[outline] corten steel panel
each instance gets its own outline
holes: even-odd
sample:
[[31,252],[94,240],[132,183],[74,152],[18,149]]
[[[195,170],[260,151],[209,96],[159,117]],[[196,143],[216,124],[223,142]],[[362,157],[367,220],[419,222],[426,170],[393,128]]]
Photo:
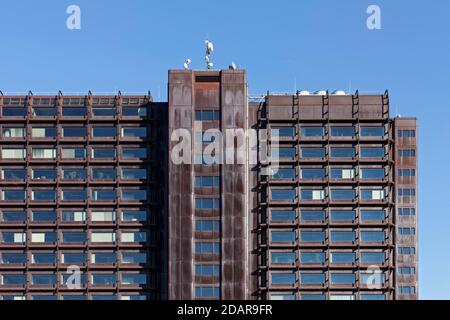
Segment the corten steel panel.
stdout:
[[[166,187],[166,176],[154,174],[164,170],[167,137],[163,129],[167,127],[167,105],[163,103],[152,103],[150,96],[89,96],[50,96],[3,97],[0,107],[21,107],[26,109],[25,116],[18,117],[1,116],[1,126],[21,125],[28,130],[27,138],[13,143],[23,148],[48,147],[57,150],[58,154],[54,159],[40,160],[33,159],[29,155],[22,161],[9,161],[8,168],[19,167],[28,167],[27,179],[20,186],[27,191],[28,196],[23,203],[0,201],[0,217],[5,210],[24,210],[27,214],[27,224],[19,226],[17,231],[28,233],[28,238],[25,244],[0,244],[0,251],[9,246],[25,248],[31,257],[31,252],[56,252],[58,257],[55,264],[35,265],[28,260],[28,271],[41,270],[51,274],[59,270],[63,271],[69,266],[61,261],[61,253],[69,251],[82,252],[90,246],[92,250],[115,252],[118,258],[124,250],[130,251],[137,250],[148,255],[150,263],[144,266],[119,264],[111,269],[107,266],[100,266],[102,270],[112,269],[119,277],[123,271],[147,273],[149,281],[147,286],[129,286],[121,284],[119,278],[117,287],[119,291],[112,287],[105,287],[103,293],[118,293],[118,297],[129,294],[145,294],[151,299],[163,299],[167,297],[166,286],[167,274],[164,253],[166,218],[162,189]],[[82,160],[63,160],[60,155],[62,146],[77,146],[89,150],[93,146],[100,147],[107,146],[120,149],[124,145],[132,146],[137,142],[119,138],[119,133],[114,141],[98,140],[87,138],[66,140],[58,129],[56,139],[35,139],[30,136],[31,127],[51,126],[60,129],[63,125],[85,127],[89,130],[97,124],[119,127],[119,118],[122,125],[147,127],[148,138],[138,144],[149,149],[148,158],[140,160],[129,160],[125,163],[121,163],[122,159],[118,156],[113,160],[98,160],[94,166],[89,156]],[[134,180],[112,179],[101,184],[91,176],[91,167],[138,167],[147,168],[147,180]],[[76,243],[33,243],[30,239],[32,232],[38,231],[55,232],[60,242],[62,238],[62,232],[89,230],[87,241]],[[69,181],[63,178],[60,171],[62,167],[71,168],[85,168],[88,173],[87,178],[79,181]],[[120,242],[120,235],[127,231],[145,231],[148,235],[147,244]],[[125,210],[148,210],[147,222],[137,222],[131,223],[123,221],[120,214]],[[62,201],[61,190],[73,188],[87,190],[87,201]],[[147,190],[147,201],[124,201],[119,193],[123,189],[136,189]],[[57,172],[56,179],[38,181],[31,178],[32,168],[54,168]],[[105,189],[116,189],[116,198],[111,201],[93,201],[90,192],[94,189]],[[62,214],[64,210],[86,211],[86,221],[73,223],[62,221]],[[116,211],[116,222],[95,222],[89,217],[92,211]],[[42,190],[49,189],[56,191],[56,201],[37,201],[31,199],[31,190]],[[90,241],[91,232],[115,232],[118,241],[97,243]],[[32,212],[41,210],[56,211],[55,221],[33,221]],[[93,116],[91,107],[99,105],[115,109],[115,114],[109,118]],[[38,286],[32,288],[27,285],[19,294],[55,294],[54,288]],[[148,112],[147,116],[122,116],[122,107],[145,107]],[[86,109],[86,116],[62,116],[63,107],[82,107]],[[34,108],[48,108],[55,112],[54,116],[45,116],[33,114]],[[81,268],[87,272],[99,270],[98,265],[88,262]],[[76,293],[59,282],[55,289],[65,294]],[[88,295],[99,287],[90,285],[82,288],[79,292]],[[14,181],[4,180],[2,184],[2,190],[15,187]],[[12,228],[0,220],[0,232]],[[8,138],[1,136],[1,146],[10,145]],[[1,286],[0,292],[10,289]]]
[[[418,128],[417,119],[413,118],[402,118],[396,117],[393,122],[393,130],[392,134],[395,141],[395,155],[396,199],[396,228],[415,228],[415,235],[402,237],[396,232],[396,268],[405,267],[415,268],[415,274],[411,275],[400,275],[397,272],[396,285],[397,285],[396,298],[400,300],[415,300],[419,298],[418,277],[418,256],[419,252],[418,239],[418,198],[419,194],[418,185]],[[415,189],[415,197],[404,197],[398,196],[398,188],[411,188]],[[399,216],[398,211],[399,208],[415,208],[415,216],[405,217]],[[414,177],[399,177],[398,172],[399,169],[414,169],[416,173]],[[401,295],[398,289],[400,286],[415,287],[415,293],[410,295]],[[400,247],[413,247],[416,251],[414,255],[399,255],[398,251]],[[416,156],[407,158],[399,157],[399,150],[406,150],[404,149],[414,150]],[[414,137],[408,138],[399,137],[399,130],[412,130],[415,132]]]

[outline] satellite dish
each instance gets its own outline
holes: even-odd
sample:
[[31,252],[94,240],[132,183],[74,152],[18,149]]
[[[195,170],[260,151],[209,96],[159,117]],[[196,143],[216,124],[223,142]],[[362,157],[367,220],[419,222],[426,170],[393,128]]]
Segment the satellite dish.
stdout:
[[186,58],[183,64],[185,70],[188,70],[189,68],[190,63],[191,65],[191,59],[187,58]]
[[232,70],[237,70],[237,65],[233,62],[231,62],[230,66],[229,64],[229,69]]
[[342,90],[337,90],[332,93],[334,95],[340,95],[338,96],[346,95],[346,92]]

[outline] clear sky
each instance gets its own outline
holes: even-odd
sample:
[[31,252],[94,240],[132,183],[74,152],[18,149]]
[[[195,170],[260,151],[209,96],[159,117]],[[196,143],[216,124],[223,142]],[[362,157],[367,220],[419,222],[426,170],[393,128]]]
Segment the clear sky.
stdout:
[[[420,294],[422,299],[450,299],[450,248],[450,191],[450,172],[443,168],[450,153],[447,147],[450,140],[450,126],[446,122],[450,117],[448,93],[450,76],[450,24],[449,19],[450,1],[446,0],[345,0],[212,1],[142,0],[57,0],[0,0],[0,89],[5,93],[26,92],[31,89],[35,93],[79,92],[112,93],[120,89],[124,93],[145,93],[149,88],[156,99],[166,100],[167,69],[181,67],[185,57],[192,58],[192,68],[204,68],[204,41],[207,36],[215,43],[214,61],[217,68],[226,68],[232,60],[247,70],[251,93],[258,94],[268,90],[281,92],[299,89],[359,90],[363,92],[383,92],[386,88],[390,90],[392,115],[418,116],[420,128]],[[71,3],[81,7],[81,30],[67,30],[66,25],[66,9]],[[370,30],[366,27],[367,7],[372,4],[380,5],[382,30]]]

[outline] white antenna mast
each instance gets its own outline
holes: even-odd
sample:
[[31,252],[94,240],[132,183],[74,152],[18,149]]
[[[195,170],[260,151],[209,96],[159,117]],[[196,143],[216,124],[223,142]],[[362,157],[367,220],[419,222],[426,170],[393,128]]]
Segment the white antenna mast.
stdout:
[[208,40],[206,40],[205,43],[206,50],[205,59],[207,69],[209,70],[213,67],[213,63],[211,57],[212,54],[214,50],[214,47],[212,42]]

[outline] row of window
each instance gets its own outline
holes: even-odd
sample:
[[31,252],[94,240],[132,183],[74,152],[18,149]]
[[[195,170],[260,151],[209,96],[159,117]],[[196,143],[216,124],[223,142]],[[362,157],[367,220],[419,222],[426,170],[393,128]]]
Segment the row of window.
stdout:
[[[115,222],[118,218],[117,212],[109,210],[103,210],[99,211],[95,210],[91,210],[87,213],[84,211],[63,210],[60,212],[61,222],[82,222],[86,221],[88,217],[91,222]],[[34,210],[30,211],[30,221],[35,222],[55,222],[58,217],[57,211],[53,210]],[[26,223],[28,215],[26,211],[21,211],[13,210],[15,211],[3,210],[0,214],[0,221],[4,222],[21,223]],[[143,222],[147,220],[147,211],[139,210],[121,210],[119,216],[121,221],[126,222]]]
[[[330,293],[327,298],[327,294],[317,293],[301,293],[298,299],[295,293],[269,293],[269,300],[307,300],[356,300],[357,298],[356,294],[340,293]],[[359,293],[359,300],[386,300],[386,294],[363,293]]]
[[[295,201],[298,197],[296,189],[283,189],[271,188],[270,191],[271,201],[287,201],[291,202]],[[355,201],[357,197],[357,191],[354,189],[335,189],[331,188],[328,195],[332,201]],[[362,200],[384,200],[386,195],[384,189],[362,189],[362,187],[359,191],[359,198]],[[303,200],[309,200],[313,201],[318,200],[325,200],[326,195],[325,190],[312,189],[308,189],[302,188],[299,193],[300,199]]]
[[[89,278],[89,284],[94,285],[116,285],[119,281],[121,285],[147,285],[147,275],[145,274],[121,272],[115,273],[99,273],[91,272],[88,277],[84,274],[79,275],[80,285],[82,286],[87,284],[87,278]],[[73,273],[63,273],[58,276],[53,273],[30,273],[29,276],[31,285],[41,285],[54,286],[58,285],[74,286]],[[0,286],[6,287],[11,286],[25,286],[27,283],[27,276],[24,274],[12,274],[4,273],[0,275]]]
[[[294,160],[298,157],[304,159],[319,159],[326,158],[327,154],[327,151],[325,147],[301,147],[298,155],[296,147],[280,147],[276,148],[272,147],[271,150],[271,158],[289,159]],[[332,158],[356,158],[357,148],[353,147],[330,147],[330,152],[329,156]],[[386,155],[386,151],[384,147],[360,147],[358,154],[360,158],[384,158]]]
[[59,262],[64,264],[73,265],[85,265],[88,261],[93,264],[105,264],[109,265],[118,263],[127,264],[137,264],[142,265],[148,263],[147,255],[146,253],[136,252],[129,252],[123,251],[119,253],[113,252],[99,252],[93,251],[89,253],[83,252],[64,252],[59,253],[53,252],[36,252],[30,251],[28,257],[27,253],[7,252],[0,252],[0,264],[6,265],[23,264],[29,263],[39,265],[55,265]]
[[[88,108],[84,107],[73,107],[63,106],[61,110],[61,115],[65,117],[85,117],[87,114]],[[129,117],[140,117],[147,116],[147,108],[142,106],[138,107],[129,107],[123,106],[120,108],[122,116]],[[104,117],[113,117],[118,115],[118,108],[114,107],[92,107],[90,110],[93,116]],[[58,115],[58,111],[56,107],[32,107],[31,114],[38,117],[55,117]],[[26,117],[28,112],[27,108],[23,107],[2,107],[2,116],[7,117]]]
[[96,294],[87,295],[79,294],[60,294],[59,296],[42,294],[36,295],[31,295],[27,298],[26,296],[20,295],[8,294],[4,295],[0,295],[0,300],[8,300],[13,301],[30,300],[48,301],[57,300],[74,300],[72,301],[81,300],[148,300],[148,296],[144,295],[140,295],[132,293],[123,293],[119,295],[109,293],[107,294]]
[[[302,179],[307,180],[324,179],[328,177],[326,168],[300,168],[299,178]],[[331,167],[329,170],[329,178],[338,180],[339,179],[355,179],[355,168],[349,168]],[[384,179],[386,175],[385,168],[359,168],[359,178],[369,180],[372,179]],[[280,168],[272,170],[272,179],[295,179],[297,175],[297,171],[295,167],[280,167]]]
[[[88,201],[88,193],[91,201],[117,201],[117,189],[96,189],[92,188],[89,193],[86,189],[68,189],[60,188],[60,201]],[[139,189],[120,189],[119,193],[121,201],[147,201],[148,191]],[[54,189],[30,189],[30,196],[32,201],[46,201],[53,202],[57,200],[58,192]],[[1,201],[26,201],[27,197],[27,191],[23,189],[20,190],[16,189],[4,189],[0,191]]]
[[[341,243],[352,243],[356,242],[356,237],[359,233],[359,241],[368,243],[372,242],[383,243],[386,239],[386,231],[380,231],[342,231],[333,230],[329,232],[329,238],[330,242]],[[327,240],[327,231],[303,231],[305,230],[299,232],[299,241],[302,243],[321,243]],[[272,242],[279,243],[293,243],[297,241],[297,233],[294,231],[271,231],[270,234]]]
[[[300,272],[299,274],[293,273],[282,273],[270,272],[270,285],[294,285],[298,282],[303,285],[325,285],[327,281],[327,273],[312,273]],[[342,272],[330,272],[328,276],[328,282],[332,285],[356,285],[357,281],[357,273],[350,272],[346,273]],[[384,285],[386,282],[386,277],[384,273],[379,273],[375,274],[372,272],[365,272],[359,271],[359,283],[367,285]]]
[[[123,243],[145,243],[147,240],[147,233],[144,231],[120,231],[116,232],[106,231],[91,231],[87,232],[83,231],[62,231],[58,232],[50,231],[33,231],[28,234],[28,239],[31,243],[38,244],[52,244],[58,242],[58,241],[63,244],[78,243],[84,243],[88,241],[95,243],[114,243],[118,239]],[[0,231],[0,243],[9,244],[24,244],[27,240],[27,233],[14,231]]]
[[[60,130],[62,138],[86,138],[88,134],[88,129],[84,126],[61,126]],[[92,126],[90,136],[92,138],[116,138],[118,133],[117,126]],[[120,137],[127,138],[146,138],[148,129],[144,127],[129,126],[131,127],[121,127],[120,132]],[[50,127],[31,127],[31,138],[56,138],[58,134],[57,127],[54,126]],[[2,138],[25,138],[27,134],[25,127],[7,127],[3,126],[2,131]]]
[[[333,137],[355,137],[357,133],[357,128],[353,126],[330,126],[329,130],[322,126],[300,126],[300,133],[302,137],[322,137],[326,136],[326,131],[329,131],[329,134]],[[385,126],[361,126],[359,130],[359,135],[362,137],[384,137],[386,133]],[[281,138],[294,138],[297,134],[297,128],[293,126],[282,126],[278,127],[271,127],[271,136],[277,136]]]
[[[68,180],[85,180],[88,176],[88,168],[68,167],[62,167],[58,169],[51,167],[47,168],[43,167],[35,168],[31,167],[31,179],[36,180],[56,180],[58,171],[61,179]],[[107,168],[104,167],[100,168],[91,167],[90,170],[91,175],[89,176],[94,180],[114,180],[120,177],[121,179],[128,180],[145,180],[147,177],[147,169],[131,168],[122,167],[118,171],[115,167]],[[0,179],[8,181],[25,181],[28,177],[28,169],[14,167],[16,168],[3,168],[0,173]]]
[[[87,152],[85,147],[61,147],[59,151],[59,156],[63,159],[78,159],[82,160],[86,159]],[[90,151],[90,155],[92,159],[102,159],[115,160],[117,156],[116,147],[92,147]],[[126,147],[122,146],[120,150],[122,159],[147,159],[147,148],[142,148]],[[56,148],[31,147],[31,159],[56,159],[58,152]],[[27,158],[27,149],[23,148],[14,148],[2,147],[1,154],[2,159],[15,159],[22,160]]]
[[[367,263],[381,264],[386,262],[386,253],[382,251],[378,252],[366,251],[361,251],[358,256],[356,252],[345,252],[333,251],[329,253],[329,257],[328,261],[333,264],[350,263],[356,263],[357,257],[359,262],[369,264]],[[276,264],[295,264],[297,261],[297,253],[293,252],[282,252],[270,251],[270,262]],[[325,263],[327,259],[325,252],[316,252],[304,251],[302,250],[299,255],[299,263]]]

